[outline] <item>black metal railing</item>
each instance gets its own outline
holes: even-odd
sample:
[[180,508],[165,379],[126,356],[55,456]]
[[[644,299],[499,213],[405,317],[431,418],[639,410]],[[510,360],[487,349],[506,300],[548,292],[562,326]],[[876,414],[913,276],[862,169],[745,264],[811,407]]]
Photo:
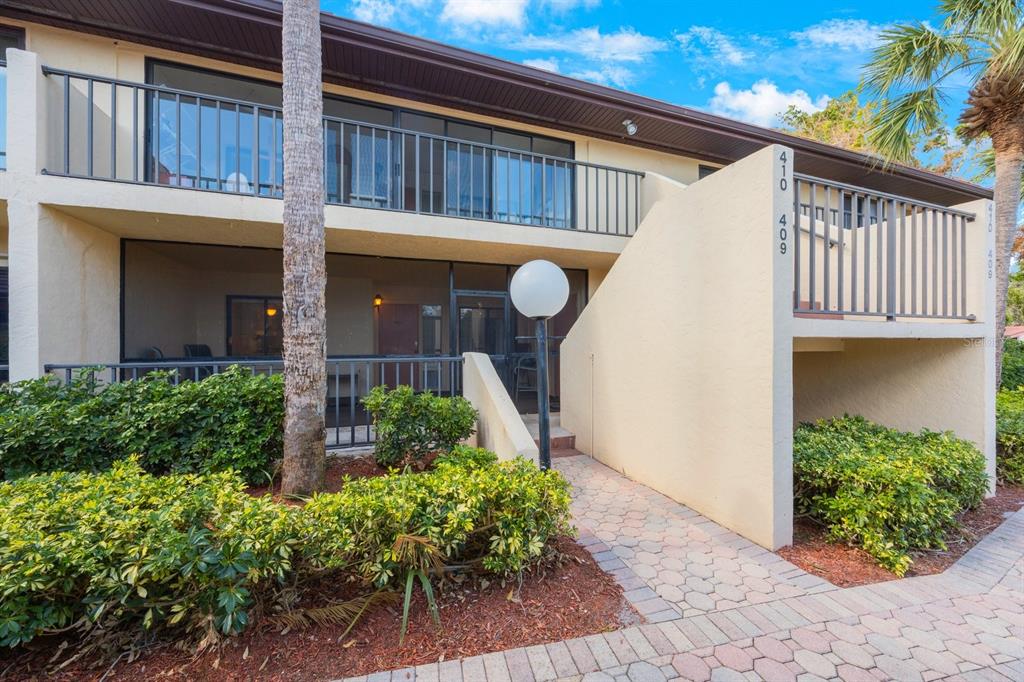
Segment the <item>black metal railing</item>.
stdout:
[[[462,394],[462,356],[362,356],[327,358],[327,400],[325,410],[327,425],[327,445],[330,450],[365,446],[375,442],[375,431],[370,416],[362,406],[361,400],[373,387],[408,385],[419,391],[428,391],[437,395],[452,396]],[[81,364],[46,364],[44,371],[66,382],[83,375],[94,380],[100,385],[135,379],[157,371],[170,372],[169,380],[176,384],[182,381],[200,381],[237,364],[253,373],[278,374],[283,371],[283,361],[279,359],[250,359],[210,358],[206,359],[167,359],[156,361],[135,361],[107,364],[101,366]]]
[[795,175],[794,312],[866,316],[924,318],[975,319],[968,309],[967,223],[975,219],[971,213],[809,176]]
[[[401,211],[630,236],[639,224],[641,172],[340,118],[323,117],[325,201],[330,204]],[[62,112],[59,154],[52,150],[46,172],[50,174],[275,197],[281,196],[283,181],[283,127],[280,107],[43,67],[45,74],[59,81]]]

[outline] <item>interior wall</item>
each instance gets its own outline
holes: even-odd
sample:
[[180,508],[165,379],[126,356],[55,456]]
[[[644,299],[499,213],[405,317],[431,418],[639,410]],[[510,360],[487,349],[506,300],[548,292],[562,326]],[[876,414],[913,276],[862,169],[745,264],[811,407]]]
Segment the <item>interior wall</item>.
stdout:
[[798,352],[793,354],[793,374],[794,424],[846,414],[859,415],[893,428],[915,432],[925,428],[936,431],[953,431],[957,436],[973,441],[986,456],[990,477],[995,474],[994,404],[986,383],[994,361],[989,345],[974,339],[846,339],[840,352]]

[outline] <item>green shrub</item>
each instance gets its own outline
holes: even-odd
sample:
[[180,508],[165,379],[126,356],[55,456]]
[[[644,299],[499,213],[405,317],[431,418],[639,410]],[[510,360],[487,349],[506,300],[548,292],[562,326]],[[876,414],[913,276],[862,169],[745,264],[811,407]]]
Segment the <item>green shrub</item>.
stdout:
[[222,633],[236,633],[246,626],[255,593],[292,571],[291,558],[296,539],[293,513],[267,498],[253,498],[244,492],[242,481],[231,473],[154,477],[143,472],[134,458],[100,474],[61,473],[28,476],[0,486],[0,645],[15,646],[44,632],[66,628],[81,621],[82,630],[128,630],[176,625],[188,629],[205,629],[211,625]]
[[1017,339],[1008,338],[1004,340],[1004,346],[1002,360],[1001,389],[1013,390],[1024,385],[1024,342]]
[[0,484],[0,645],[15,646],[45,633],[77,626],[87,633],[132,635],[171,628],[209,638],[218,633],[233,634],[245,628],[256,614],[290,609],[311,577],[362,580],[369,589],[398,590],[415,572],[429,588],[429,576],[423,567],[434,562],[478,572],[514,574],[537,559],[552,536],[569,532],[569,485],[556,471],[543,472],[524,460],[497,463],[494,454],[472,448],[457,448],[425,473],[408,473],[348,481],[340,493],[315,495],[304,507],[293,507],[246,495],[242,480],[232,472],[154,477],[141,470],[136,457],[101,473],[49,473]]
[[972,444],[946,433],[923,431],[918,434],[904,433],[875,424],[861,417],[847,417],[799,425],[794,436],[794,482],[796,511],[825,523],[831,540],[859,544],[894,574],[903,575],[911,564],[910,549],[943,548],[945,532],[957,524],[957,514],[981,502],[987,487],[984,458]]
[[473,434],[477,414],[470,402],[461,396],[439,397],[427,392],[416,393],[411,387],[403,385],[391,390],[383,386],[374,387],[363,399],[364,405],[373,416],[376,437],[375,458],[380,466],[394,466],[410,460],[417,460],[432,452],[449,452],[458,443]]
[[392,549],[400,536],[423,538],[438,549],[445,565],[466,565],[501,574],[515,573],[540,556],[550,537],[569,531],[569,485],[557,471],[542,471],[524,459],[485,462],[470,452],[464,460],[438,459],[433,470],[416,474],[400,474],[349,481],[339,493],[316,495],[304,508],[305,536],[321,553],[314,559],[326,566],[349,566],[363,578],[378,587],[394,585],[417,565],[403,565]]
[[251,482],[264,481],[282,450],[283,404],[283,381],[280,376],[253,375],[236,366],[198,382],[184,381],[175,386],[169,374],[161,372],[99,388],[87,372],[63,385],[51,376],[0,387],[0,472],[6,478],[47,471],[102,471],[117,460],[138,453],[142,467],[152,473],[196,473],[234,469]]
[[999,391],[996,398],[997,422],[997,442],[998,446],[997,471],[1000,480],[1009,483],[1024,484],[1024,387],[1009,390],[1005,389]]

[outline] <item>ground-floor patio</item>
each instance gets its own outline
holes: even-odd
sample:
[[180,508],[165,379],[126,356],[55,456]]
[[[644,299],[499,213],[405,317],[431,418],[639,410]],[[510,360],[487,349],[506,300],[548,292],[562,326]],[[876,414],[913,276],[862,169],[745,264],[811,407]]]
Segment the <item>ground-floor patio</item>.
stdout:
[[354,678],[371,682],[415,680],[477,682],[564,680],[796,680],[1024,680],[1024,509],[1018,511],[944,573],[852,588],[837,588],[662,495],[624,477],[585,455],[554,460],[574,486],[573,511],[582,542],[615,578],[646,623],[613,632]]

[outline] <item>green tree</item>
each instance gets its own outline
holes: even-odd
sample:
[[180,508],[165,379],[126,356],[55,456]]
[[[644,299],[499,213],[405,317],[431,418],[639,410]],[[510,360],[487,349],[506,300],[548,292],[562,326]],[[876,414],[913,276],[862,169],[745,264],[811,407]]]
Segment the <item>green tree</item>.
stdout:
[[1024,273],[1016,273],[1011,275],[1007,292],[1006,319],[1006,325],[1024,325]]
[[[969,141],[987,138],[991,143],[995,183],[994,198],[996,238],[997,308],[997,338],[1003,337],[1012,249],[1017,232],[1017,215],[1021,194],[1021,173],[1024,154],[1024,14],[1019,0],[942,0],[937,8],[943,19],[938,26],[923,22],[895,26],[882,32],[881,41],[865,69],[864,86],[880,100],[869,135],[870,144],[889,160],[908,164],[914,157],[916,136],[943,124],[943,107],[948,98],[943,89],[954,79],[967,79],[972,87],[960,116],[959,134]],[[1001,373],[1002,344],[997,344],[996,373]]]
[[[782,129],[792,134],[871,155],[883,156],[883,150],[879,149],[871,138],[871,133],[879,108],[885,106],[885,102],[873,102],[861,103],[858,92],[852,90],[830,100],[824,108],[815,112],[807,112],[792,104],[781,116]],[[971,157],[971,151],[967,145],[960,144],[953,140],[949,130],[942,124],[925,129],[911,131],[913,154],[905,161],[910,165],[946,175],[956,175],[962,172]]]

